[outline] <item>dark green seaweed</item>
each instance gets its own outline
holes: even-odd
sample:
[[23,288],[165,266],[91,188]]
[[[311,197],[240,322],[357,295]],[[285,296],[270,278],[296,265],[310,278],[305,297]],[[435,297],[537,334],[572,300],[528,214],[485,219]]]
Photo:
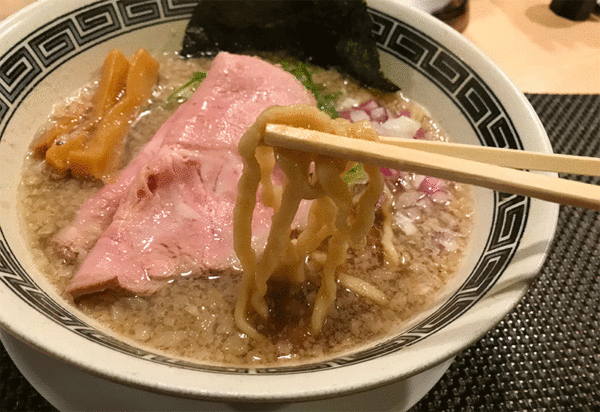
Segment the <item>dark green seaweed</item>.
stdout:
[[182,56],[195,57],[215,54],[221,50],[236,53],[279,52],[284,51],[295,58],[324,67],[335,67],[341,69],[367,86],[386,91],[395,91],[399,89],[382,75],[375,41],[371,32],[372,24],[364,0],[202,0],[196,7],[186,29],[181,52]]

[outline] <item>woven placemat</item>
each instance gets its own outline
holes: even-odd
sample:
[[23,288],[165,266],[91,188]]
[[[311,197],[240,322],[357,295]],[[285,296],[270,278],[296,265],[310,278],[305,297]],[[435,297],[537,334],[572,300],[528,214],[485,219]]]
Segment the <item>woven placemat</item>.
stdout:
[[[547,260],[532,287],[517,307],[501,322],[474,345],[460,354],[447,372],[432,390],[410,411],[580,411],[599,412],[600,406],[600,213],[573,207],[561,207],[557,232]],[[600,157],[600,95],[527,95],[545,127],[555,152]],[[54,411],[53,407],[33,389],[16,368],[0,344],[0,411]],[[600,184],[600,178],[575,177],[587,183]]]
[[[586,209],[561,206],[557,231],[547,259],[538,277],[526,295],[513,311],[481,340],[458,356],[443,378],[411,411],[600,411],[600,214]],[[527,95],[545,127],[555,152],[560,153],[600,157],[600,95]],[[600,184],[600,178],[578,177],[574,180]]]

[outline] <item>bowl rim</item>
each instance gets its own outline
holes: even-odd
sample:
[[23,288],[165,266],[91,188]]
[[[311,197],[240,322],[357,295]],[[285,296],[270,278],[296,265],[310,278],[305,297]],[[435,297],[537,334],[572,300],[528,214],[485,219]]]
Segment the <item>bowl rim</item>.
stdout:
[[[143,388],[178,396],[209,398],[213,400],[285,401],[305,399],[317,399],[337,396],[383,385],[392,381],[413,376],[450,358],[479,339],[496,324],[516,305],[527,290],[527,285],[542,265],[554,234],[558,217],[558,205],[544,205],[534,200],[528,205],[529,209],[542,207],[548,217],[547,222],[553,223],[544,228],[544,246],[534,267],[529,268],[518,289],[512,291],[512,299],[508,302],[497,299],[493,303],[494,307],[502,309],[488,316],[484,325],[479,324],[470,336],[459,344],[449,342],[444,349],[433,356],[427,352],[428,361],[421,363],[410,371],[402,374],[387,372],[378,379],[367,382],[355,380],[351,383],[335,384],[298,393],[296,389],[299,379],[287,379],[276,394],[266,376],[252,375],[252,383],[244,382],[247,388],[242,391],[226,387],[227,381],[217,382],[227,388],[221,391],[209,390],[181,383],[183,379],[177,377],[176,381],[162,382],[142,377],[135,371],[125,374],[116,372],[109,367],[90,361],[90,357],[103,357],[106,348],[86,348],[85,353],[73,353],[49,344],[44,340],[45,328],[31,330],[25,324],[12,322],[10,316],[18,316],[10,311],[0,311],[0,326],[32,346],[61,360],[78,366],[93,374],[134,387]],[[410,20],[410,25],[419,26],[418,30],[451,43],[458,54],[465,57],[473,66],[476,73],[482,72],[506,88],[509,104],[527,112],[532,128],[540,138],[541,150],[551,153],[551,148],[542,125],[527,99],[491,61],[458,33],[424,12],[407,7],[392,0],[369,1],[372,12],[379,10],[385,14],[394,15],[399,13]],[[0,33],[27,32],[23,22],[34,18],[45,20],[49,6],[57,5],[58,14],[64,11],[85,7],[94,4],[114,4],[110,1],[69,1],[43,0],[29,6],[0,23]],[[176,365],[170,368],[154,365],[144,365],[148,372],[163,374],[175,373]],[[336,374],[329,370],[319,370],[322,375],[321,382],[335,381]],[[0,281],[0,296],[4,296],[3,302],[16,301],[4,290],[4,286]],[[129,365],[123,354],[117,354],[116,358]],[[380,359],[375,365],[384,368],[386,362]],[[471,320],[476,321],[473,316],[474,309],[471,309]],[[184,378],[194,376],[184,373]],[[418,349],[413,355],[419,356]]]

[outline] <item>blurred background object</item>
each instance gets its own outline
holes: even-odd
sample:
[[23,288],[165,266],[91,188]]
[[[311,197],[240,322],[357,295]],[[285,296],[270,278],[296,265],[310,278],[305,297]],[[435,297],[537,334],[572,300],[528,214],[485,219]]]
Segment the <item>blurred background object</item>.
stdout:
[[549,93],[564,94],[569,93],[592,94],[600,94],[600,16],[593,12],[585,21],[573,21],[555,14],[550,8],[551,0],[470,0],[469,5],[470,22],[462,34],[471,41],[502,69],[521,91],[532,93]]
[[[551,10],[550,5],[553,0],[454,0],[455,4],[464,4],[465,10],[462,15],[464,29],[459,19],[454,25],[460,32],[502,69],[521,91],[531,93],[563,93],[600,94],[600,16],[597,9],[585,21],[574,21],[560,16]],[[417,7],[431,14],[440,13],[452,0],[394,0]],[[35,1],[33,0],[0,0],[0,20]],[[577,2],[581,0],[566,0],[566,3]],[[150,0],[160,3],[162,0]]]
[[469,20],[469,11],[468,6],[469,0],[400,0],[401,3],[404,3],[422,10],[431,14],[448,24],[452,27],[461,32],[466,28]]
[[597,0],[552,0],[550,7],[551,10],[558,15],[574,21],[583,21],[587,19],[597,6]]
[[17,11],[34,2],[36,0],[0,0],[0,20],[5,18]]

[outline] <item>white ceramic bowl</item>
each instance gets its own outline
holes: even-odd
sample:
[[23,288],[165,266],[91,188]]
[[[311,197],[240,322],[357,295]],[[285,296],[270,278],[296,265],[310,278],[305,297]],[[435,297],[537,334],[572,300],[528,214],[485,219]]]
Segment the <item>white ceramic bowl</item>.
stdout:
[[[37,271],[21,231],[16,194],[25,155],[35,131],[43,123],[53,104],[68,96],[88,80],[109,50],[117,47],[130,54],[141,46],[155,53],[179,49],[182,34],[195,2],[180,0],[116,1],[42,0],[0,24],[0,163],[3,171],[0,186],[0,326],[12,336],[41,351],[73,372],[92,377],[106,388],[119,384],[125,399],[144,399],[144,394],[163,395],[175,399],[219,401],[284,402],[327,398],[363,391],[438,368],[481,337],[515,306],[540,268],[557,224],[558,206],[516,195],[505,195],[484,189],[475,189],[476,216],[473,243],[458,274],[435,305],[393,336],[339,357],[297,366],[262,368],[217,367],[170,358],[127,343],[103,328],[97,328],[81,312],[65,303]],[[526,99],[496,67],[458,33],[428,15],[389,0],[369,1],[384,72],[413,99],[424,104],[455,142],[547,152],[552,151],[542,126]],[[34,375],[43,376],[43,371],[34,371]]]

